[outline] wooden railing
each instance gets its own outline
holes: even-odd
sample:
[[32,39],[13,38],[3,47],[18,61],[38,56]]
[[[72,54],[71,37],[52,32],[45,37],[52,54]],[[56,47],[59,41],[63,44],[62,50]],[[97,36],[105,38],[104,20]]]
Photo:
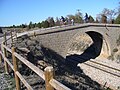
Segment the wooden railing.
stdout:
[[[15,79],[16,85],[16,89],[19,90],[21,89],[20,81],[25,85],[28,90],[33,90],[33,89],[23,77],[19,72],[18,69],[18,61],[20,61],[28,67],[33,71],[44,80],[45,80],[45,82],[46,90],[54,90],[54,87],[57,90],[72,90],[70,89],[61,83],[54,79],[55,76],[54,71],[52,66],[49,66],[44,69],[44,71],[41,70],[33,64],[17,53],[15,48],[13,44],[13,40],[14,42],[13,38],[16,38],[12,35],[12,31],[11,33],[11,37],[7,39],[6,36],[6,32],[4,35],[4,40],[1,45],[0,58],[0,62],[2,62],[1,60],[3,59],[4,60],[5,72],[8,73],[9,73],[9,68],[7,67],[10,67],[14,72]],[[12,48],[11,49],[7,47],[7,41],[9,40],[11,39]],[[11,53],[12,57],[12,59],[13,65],[7,57],[8,56],[8,52]],[[16,34],[15,36],[17,37]]]

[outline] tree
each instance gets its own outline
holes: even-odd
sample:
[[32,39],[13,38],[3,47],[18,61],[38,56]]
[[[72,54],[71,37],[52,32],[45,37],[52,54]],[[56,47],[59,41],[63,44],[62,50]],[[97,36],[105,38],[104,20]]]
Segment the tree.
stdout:
[[97,22],[101,23],[101,14],[97,14],[96,19]]
[[35,26],[32,22],[31,20],[28,26],[29,29],[34,28],[35,28]]
[[44,28],[44,25],[45,21],[42,21],[41,23],[41,27]]
[[105,20],[105,15],[107,17],[107,21],[108,23],[112,23],[112,22],[114,18],[117,13],[115,9],[111,10],[106,8],[105,7],[101,13],[97,15],[97,18],[99,22],[103,21],[103,17]]
[[73,15],[67,15],[67,16],[71,21],[73,19],[75,23],[82,23],[83,21],[82,17],[76,14],[75,16]]
[[76,14],[75,17],[74,21],[75,19],[75,23],[82,23],[83,22],[82,17]]
[[108,22],[111,23],[114,18],[114,16],[118,13],[116,13],[115,9],[111,10],[106,8],[104,8],[102,12],[102,16],[104,14],[107,18]]
[[117,13],[118,13],[119,16],[120,12],[120,2],[117,4],[119,4]]
[[60,21],[58,17],[56,17],[55,25],[58,26],[60,26]]
[[49,22],[46,20],[41,22],[41,27],[46,28],[50,27],[49,26]]
[[35,24],[33,23],[31,28],[35,28]]
[[120,24],[120,13],[115,20],[115,24]]
[[16,28],[15,24],[14,26],[13,24],[12,28]]
[[28,26],[29,29],[33,28],[32,27],[32,23],[31,20]]
[[88,17],[88,21],[91,23],[95,22],[94,21],[94,19],[91,15]]
[[48,28],[49,27],[49,23],[46,19],[44,23],[44,28]]
[[82,15],[82,14],[78,8],[77,12],[78,11],[75,15],[75,22],[78,23],[82,23],[83,22]]
[[48,17],[47,21],[49,22],[49,27],[51,27],[55,26],[55,22],[53,18],[54,17]]
[[3,31],[1,27],[0,28],[0,33],[3,33]]
[[71,14],[66,16],[71,20],[72,19],[76,20],[75,19],[75,16]]
[[36,27],[41,28],[41,24],[40,21],[37,25],[36,23]]
[[103,23],[107,23],[107,16],[103,14],[101,18],[101,22]]
[[95,22],[98,23],[100,22],[98,20],[97,17]]
[[104,14],[98,14],[96,18],[97,22],[103,23],[107,23],[107,16]]
[[37,23],[34,23],[34,26],[37,27]]
[[21,27],[22,28],[26,28],[28,26],[26,24],[22,24]]

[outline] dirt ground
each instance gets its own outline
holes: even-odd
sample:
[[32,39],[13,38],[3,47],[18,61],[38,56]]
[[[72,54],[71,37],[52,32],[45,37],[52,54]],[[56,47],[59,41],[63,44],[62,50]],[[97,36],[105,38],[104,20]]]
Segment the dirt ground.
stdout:
[[[58,55],[53,51],[49,49],[44,47],[40,44],[39,40],[34,37],[31,38],[27,36],[22,36],[24,37],[18,38],[18,39],[15,44],[15,45],[17,48],[17,52],[27,59],[28,60],[37,66],[41,69],[44,70],[45,67],[48,66],[53,66],[53,67],[55,71],[55,79],[57,80],[68,87],[73,90],[104,90],[103,86],[102,86],[98,83],[97,82],[92,80],[89,76],[85,75],[81,68],[79,67],[77,67],[78,62],[76,61],[71,60],[67,59],[64,58],[59,55]],[[45,90],[45,82],[39,77],[24,65],[21,65],[20,71],[23,76],[24,74],[24,76],[28,82],[34,89],[34,90],[38,90],[40,88],[41,88],[40,90]],[[29,53],[25,51],[20,49],[21,48],[27,48],[29,51]],[[43,65],[38,64],[40,63],[39,62],[45,62],[41,64]],[[23,85],[23,90],[25,90],[25,88]]]

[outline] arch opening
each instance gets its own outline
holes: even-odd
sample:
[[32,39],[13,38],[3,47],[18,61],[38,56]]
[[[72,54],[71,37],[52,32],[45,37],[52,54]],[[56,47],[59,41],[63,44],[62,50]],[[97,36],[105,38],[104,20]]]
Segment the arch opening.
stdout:
[[85,34],[80,35],[77,37],[75,39],[71,44],[68,50],[68,55],[67,53],[66,59],[69,60],[67,59],[78,61],[80,63],[84,62],[88,60],[98,58],[96,57],[101,56],[101,54],[103,51],[103,41],[104,43],[103,37],[100,33],[93,31],[89,31],[87,32],[83,33]]
[[91,38],[93,42],[83,53],[89,54],[88,55],[88,57],[91,56],[89,57],[93,59],[99,56],[101,52],[103,43],[103,36],[100,34],[96,32],[90,31],[88,32],[86,32]]

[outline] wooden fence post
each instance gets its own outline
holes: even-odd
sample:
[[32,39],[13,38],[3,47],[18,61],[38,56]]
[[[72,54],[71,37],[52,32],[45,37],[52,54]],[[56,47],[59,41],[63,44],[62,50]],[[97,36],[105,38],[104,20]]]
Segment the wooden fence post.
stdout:
[[50,85],[49,81],[54,77],[54,73],[53,68],[52,66],[49,66],[44,69],[45,76],[45,80],[46,90],[54,90],[54,88]]
[[0,65],[2,62],[2,55],[0,53]]
[[[9,71],[9,70],[7,62],[4,60],[5,70],[5,71],[8,75]],[[6,32],[4,34],[4,43],[3,44],[7,46],[7,43]],[[8,56],[7,51],[5,48],[3,48],[4,52],[4,56],[7,57]]]
[[17,42],[17,31],[15,32],[16,40]]
[[12,57],[14,69],[14,72],[16,84],[16,90],[20,90],[20,80],[18,76],[17,76],[15,72],[18,71],[18,66],[17,59],[14,54],[15,50],[14,46],[13,48],[12,46]]
[[[0,65],[2,62],[2,55],[0,53]],[[1,52],[2,52],[2,48],[0,47]],[[1,46],[1,45],[0,44],[0,46]]]
[[36,37],[36,32],[34,30],[34,37]]
[[11,40],[12,40],[11,46],[13,46],[13,38],[12,31],[10,32],[11,36]]
[[[1,43],[0,48],[0,49],[3,54],[3,48]],[[2,63],[2,55],[0,55],[0,63]]]
[[7,34],[5,31],[4,36],[4,45],[8,46],[7,45],[7,36],[6,38]]

